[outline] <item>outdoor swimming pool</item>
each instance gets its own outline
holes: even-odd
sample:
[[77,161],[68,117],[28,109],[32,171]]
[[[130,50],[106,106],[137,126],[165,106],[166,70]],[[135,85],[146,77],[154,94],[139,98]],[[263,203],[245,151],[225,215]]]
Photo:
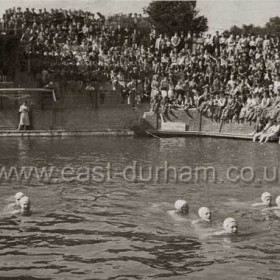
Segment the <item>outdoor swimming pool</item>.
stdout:
[[[0,139],[0,165],[7,168],[14,167],[19,171],[22,166],[53,169],[52,177],[48,180],[38,180],[34,174],[28,179],[16,180],[14,172],[11,179],[1,178],[0,191],[1,205],[4,207],[10,197],[20,190],[31,197],[34,214],[29,217],[0,218],[0,279],[55,279],[188,279],[223,279],[278,279],[280,272],[280,226],[278,216],[265,214],[250,207],[253,202],[257,202],[262,192],[267,191],[271,192],[274,200],[276,196],[280,195],[279,180],[268,181],[275,170],[278,175],[279,161],[279,144],[260,145],[249,142],[215,139],[178,138],[168,139],[138,138],[106,138],[79,137],[75,138],[60,138]],[[240,235],[230,239],[221,237],[203,238],[190,226],[188,221],[176,221],[166,212],[173,208],[175,200],[181,198],[188,200],[190,207],[190,216],[195,218],[199,206],[207,206],[213,211],[213,227],[220,228],[224,218],[231,216],[238,220]],[[215,178],[183,173],[197,167],[210,167],[215,173]],[[165,181],[164,169],[156,179],[157,167],[174,167]],[[133,164],[142,167],[142,178],[138,175],[133,179]],[[173,172],[177,172],[177,183],[175,179]],[[149,173],[153,174],[149,180]]]

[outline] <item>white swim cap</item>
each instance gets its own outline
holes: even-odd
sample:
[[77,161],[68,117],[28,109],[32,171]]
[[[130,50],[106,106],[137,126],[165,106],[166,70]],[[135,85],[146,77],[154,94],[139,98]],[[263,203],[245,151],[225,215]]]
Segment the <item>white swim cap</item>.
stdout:
[[204,217],[205,219],[204,214],[211,211],[210,210],[210,209],[206,207],[201,207],[200,209],[199,207],[198,213],[199,217],[203,219]]
[[264,200],[268,197],[272,197],[270,193],[269,192],[265,192],[261,195],[261,199],[264,203],[266,201]]
[[183,207],[184,208],[188,209],[188,205],[187,201],[183,200],[178,200],[174,203],[176,204],[174,205],[176,210],[180,211]]
[[278,207],[279,205],[280,207],[280,196],[277,196],[276,201],[275,201]]
[[20,200],[23,196],[24,198],[24,194],[21,192],[17,192],[14,197],[15,200]]
[[233,218],[226,218],[223,223],[224,230],[225,228],[226,230],[228,226],[233,223],[233,224],[237,224],[236,220]]
[[20,204],[21,206],[26,203],[30,205],[31,205],[31,201],[29,197],[27,196],[23,196],[20,200]]

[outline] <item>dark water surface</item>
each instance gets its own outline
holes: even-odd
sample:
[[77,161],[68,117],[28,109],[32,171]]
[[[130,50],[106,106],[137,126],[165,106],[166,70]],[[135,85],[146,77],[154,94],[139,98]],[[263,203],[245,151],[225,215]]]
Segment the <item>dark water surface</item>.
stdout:
[[[16,180],[15,175],[9,180],[1,179],[0,190],[0,198],[3,208],[8,203],[8,199],[18,191],[22,191],[32,199],[33,214],[29,217],[0,217],[0,279],[260,279],[279,279],[280,271],[280,220],[273,211],[269,214],[249,207],[252,203],[257,202],[262,192],[267,191],[272,193],[273,199],[280,194],[278,177],[272,183],[265,180],[264,168],[267,167],[270,178],[275,170],[278,176],[280,146],[276,144],[260,145],[249,142],[209,139],[176,139],[104,138],[67,138],[0,139],[0,166],[20,168],[26,166],[54,168],[54,174],[50,180],[39,180],[34,176],[28,179]],[[224,219],[230,216],[235,217],[239,223],[239,235],[233,238],[215,237],[202,237],[200,233],[190,226],[189,220],[175,220],[166,212],[172,209],[175,201],[180,198],[188,200],[190,207],[190,219],[196,219],[198,207],[207,206],[213,211],[213,227],[219,229]],[[176,181],[171,170],[168,183],[162,173],[156,179],[156,167],[162,167],[167,164],[176,168],[178,178],[182,173],[182,167],[195,169],[202,166],[211,167],[216,173],[215,181],[201,176],[193,177],[190,182],[183,182],[183,176]],[[110,164],[110,176],[105,171],[98,176],[90,179],[86,175],[78,177],[81,172],[97,166],[104,168]],[[138,175],[138,180],[132,180],[133,171],[125,168],[132,165],[136,160],[136,166],[143,168],[143,177],[149,178],[149,166],[153,177],[145,182]],[[239,175],[239,170],[233,170],[229,179],[225,178],[228,170],[235,167],[244,168],[244,180],[229,181]],[[245,169],[255,172],[252,182],[247,182],[250,175]],[[64,173],[64,179],[61,174],[64,167],[74,168]],[[98,182],[102,175],[105,182]],[[123,169],[128,179],[124,180]]]

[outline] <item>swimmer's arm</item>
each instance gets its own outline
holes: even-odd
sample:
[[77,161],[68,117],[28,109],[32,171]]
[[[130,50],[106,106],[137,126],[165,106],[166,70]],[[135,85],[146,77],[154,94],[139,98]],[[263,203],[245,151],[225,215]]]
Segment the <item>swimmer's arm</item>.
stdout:
[[15,203],[12,203],[8,204],[8,205],[4,207],[3,212],[10,212],[14,210],[14,207],[17,205]]
[[19,210],[15,210],[11,211],[4,213],[4,215],[15,215],[21,213],[21,211]]
[[221,236],[226,235],[226,232],[223,230],[219,230],[221,231],[214,231],[204,232],[200,232],[200,237],[204,238],[214,236]]
[[191,221],[191,225],[198,225],[200,222],[199,218],[198,220],[195,220]]
[[219,236],[227,234],[228,233],[224,230],[219,230],[221,231],[215,231],[217,232],[210,233],[210,235],[215,236]]
[[264,204],[260,202],[259,203],[255,203],[251,205],[254,207],[264,206]]
[[274,210],[278,210],[276,209],[280,210],[280,207],[276,206],[272,207],[268,207],[261,210],[263,211],[267,211]]

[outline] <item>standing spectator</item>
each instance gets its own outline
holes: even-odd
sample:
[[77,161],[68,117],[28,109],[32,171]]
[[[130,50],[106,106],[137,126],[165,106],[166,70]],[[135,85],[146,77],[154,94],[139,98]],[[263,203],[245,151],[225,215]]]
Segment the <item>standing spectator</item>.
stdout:
[[20,121],[19,123],[18,130],[22,130],[20,129],[23,128],[23,130],[27,130],[30,126],[29,111],[30,113],[29,105],[28,107],[27,101],[24,101],[22,105],[21,105],[19,110],[20,116]]
[[219,31],[216,31],[215,37],[214,35],[213,38],[213,45],[214,53],[216,56],[220,56],[220,40]]
[[135,78],[131,78],[133,79],[127,84],[128,92],[128,104],[131,104],[133,108],[134,106],[135,108],[135,102],[137,86],[136,80]]
[[207,34],[207,36],[205,40],[205,50],[209,53],[211,54],[212,53],[213,45],[213,40],[211,38],[211,34]]
[[180,37],[179,37],[177,32],[176,31],[173,37],[172,35],[171,42],[173,48],[177,48],[177,50],[180,43]]
[[158,38],[156,40],[155,45],[155,49],[159,51],[160,55],[162,50],[162,49],[164,45],[164,40],[162,34],[160,34]]

